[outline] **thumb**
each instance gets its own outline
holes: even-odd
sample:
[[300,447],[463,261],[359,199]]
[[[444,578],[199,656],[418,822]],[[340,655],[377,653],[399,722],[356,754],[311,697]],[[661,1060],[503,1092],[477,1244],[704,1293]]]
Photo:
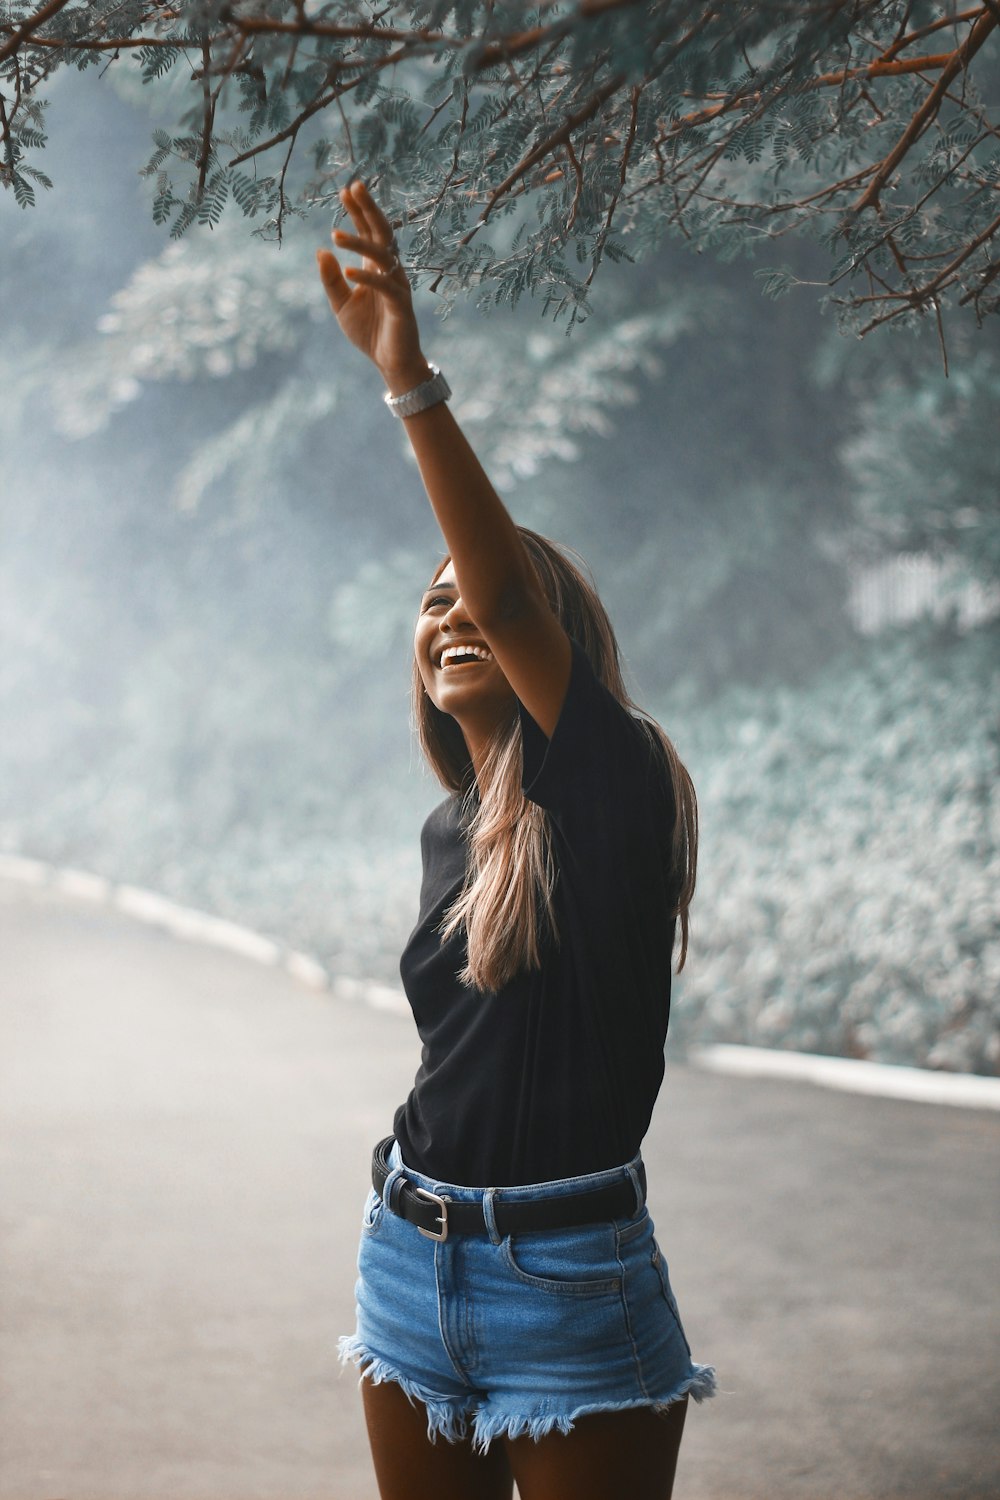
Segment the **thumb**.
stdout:
[[352,295],[352,289],[345,279],[338,261],[331,251],[324,249],[317,249],[316,256],[319,274],[333,313],[337,316]]

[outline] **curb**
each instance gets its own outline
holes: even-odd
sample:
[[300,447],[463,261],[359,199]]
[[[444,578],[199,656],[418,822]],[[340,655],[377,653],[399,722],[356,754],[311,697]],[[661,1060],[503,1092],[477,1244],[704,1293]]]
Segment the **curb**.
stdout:
[[242,925],[175,902],[151,890],[129,884],[117,884],[104,877],[70,867],[56,867],[40,860],[0,853],[0,879],[35,888],[49,888],[67,896],[118,910],[135,921],[170,932],[174,937],[227,951],[265,966],[278,968],[313,992],[328,991],[338,1000],[365,1003],[378,1010],[410,1015],[409,1005],[402,991],[370,981],[333,974],[313,956],[284,946],[278,941]]
[[[151,890],[127,884],[115,884],[104,877],[70,867],[59,867],[21,856],[0,854],[0,878],[27,886],[52,888],[67,896],[109,906],[138,921],[166,930],[179,939],[223,949],[267,966],[279,968],[312,991],[328,991],[338,1001],[366,1004],[382,1012],[410,1016],[410,1007],[401,989],[328,971],[317,959],[239,924],[178,904]],[[1000,1110],[1000,1079],[746,1045],[715,1044],[688,1049],[687,1062],[703,1070],[750,1078],[771,1078],[803,1082],[842,1091],[955,1107]]]
[[1000,1079],[980,1075],[951,1073],[915,1067],[741,1045],[718,1044],[690,1049],[689,1061],[704,1070],[751,1078],[770,1078],[804,1082],[841,1091],[958,1107],[1000,1110]]

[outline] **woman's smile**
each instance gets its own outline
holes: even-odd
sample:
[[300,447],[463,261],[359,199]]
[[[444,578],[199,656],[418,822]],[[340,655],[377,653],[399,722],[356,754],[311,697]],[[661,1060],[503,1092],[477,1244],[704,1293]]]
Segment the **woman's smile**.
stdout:
[[446,645],[438,655],[437,664],[440,670],[479,665],[495,661],[493,655],[486,646],[462,643]]
[[509,719],[514,701],[513,691],[495,656],[464,607],[450,562],[425,594],[416,626],[414,642],[416,659],[424,687],[433,705],[459,722],[471,756],[488,739],[498,725]]
[[459,704],[468,702],[470,707],[481,697],[477,686],[472,700],[467,700],[464,688],[460,698],[452,699],[449,689],[464,683],[471,689],[473,683],[481,684],[491,700],[501,688],[500,696],[508,700],[512,693],[491,650],[466,612],[459,593],[450,561],[425,594],[415,632],[415,650],[425,686],[437,706],[449,713]]

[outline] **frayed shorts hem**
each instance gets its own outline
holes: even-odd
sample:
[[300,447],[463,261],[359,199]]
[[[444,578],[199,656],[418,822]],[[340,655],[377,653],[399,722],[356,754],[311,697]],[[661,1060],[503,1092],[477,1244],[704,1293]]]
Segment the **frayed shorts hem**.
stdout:
[[357,1336],[345,1336],[339,1339],[339,1357],[342,1365],[352,1362],[359,1367],[361,1379],[367,1379],[375,1385],[390,1381],[399,1385],[412,1404],[419,1401],[426,1407],[428,1422],[428,1439],[433,1442],[440,1435],[450,1442],[462,1441],[467,1435],[468,1406],[464,1405],[465,1398],[446,1397],[432,1391],[406,1376],[388,1362],[369,1351]]
[[439,1435],[451,1443],[464,1440],[471,1435],[474,1451],[485,1453],[494,1439],[529,1437],[536,1441],[555,1431],[568,1435],[579,1418],[603,1412],[614,1412],[647,1407],[661,1413],[689,1395],[698,1403],[716,1394],[716,1373],[714,1367],[692,1363],[689,1375],[673,1390],[659,1397],[645,1396],[616,1401],[583,1401],[565,1412],[553,1412],[544,1401],[532,1412],[492,1411],[478,1404],[479,1394],[470,1390],[467,1397],[443,1396],[420,1385],[366,1348],[356,1335],[339,1339],[339,1356],[342,1364],[356,1363],[362,1378],[378,1384],[388,1381],[398,1384],[412,1404],[418,1401],[426,1407],[429,1439],[433,1443]]

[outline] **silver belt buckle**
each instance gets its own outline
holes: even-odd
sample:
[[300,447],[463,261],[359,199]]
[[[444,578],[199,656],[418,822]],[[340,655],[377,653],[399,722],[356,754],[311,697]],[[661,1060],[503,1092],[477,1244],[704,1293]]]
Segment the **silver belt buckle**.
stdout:
[[437,1242],[445,1242],[448,1237],[448,1225],[447,1200],[442,1197],[419,1186],[414,1186],[414,1192],[421,1198],[434,1203],[441,1209],[437,1219],[441,1227],[440,1232],[424,1229],[421,1225],[416,1226],[420,1234]]

